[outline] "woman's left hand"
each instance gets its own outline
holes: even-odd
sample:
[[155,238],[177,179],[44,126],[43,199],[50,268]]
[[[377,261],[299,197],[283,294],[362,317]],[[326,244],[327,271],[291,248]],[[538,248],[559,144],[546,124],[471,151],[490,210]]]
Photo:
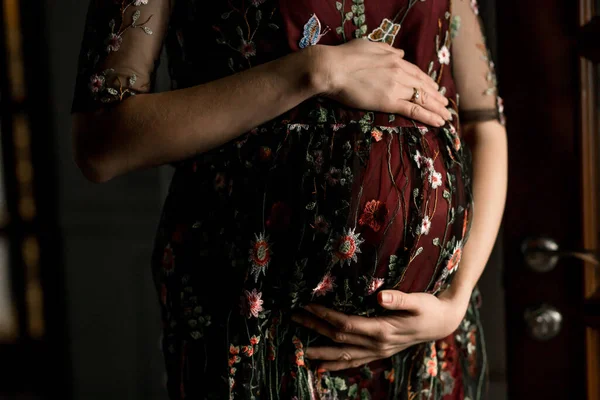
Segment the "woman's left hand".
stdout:
[[323,361],[319,369],[332,371],[341,370],[360,366],[378,359],[388,358],[410,346],[423,342],[440,339],[452,334],[457,328],[466,312],[468,301],[442,293],[439,297],[425,293],[406,293],[395,290],[384,290],[377,295],[380,306],[396,312],[384,316],[368,317],[347,315],[317,304],[310,304],[304,308],[310,313],[296,314],[291,319],[329,338],[342,346],[310,347],[305,351],[306,358]]

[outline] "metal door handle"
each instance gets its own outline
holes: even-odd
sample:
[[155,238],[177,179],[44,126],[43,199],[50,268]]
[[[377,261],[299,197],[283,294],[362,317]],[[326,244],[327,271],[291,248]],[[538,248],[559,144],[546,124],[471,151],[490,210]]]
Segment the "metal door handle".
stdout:
[[556,336],[561,331],[563,318],[561,313],[555,308],[547,304],[543,304],[539,306],[528,308],[525,312],[524,317],[530,336],[538,340],[542,341],[550,339]]
[[547,272],[554,269],[560,257],[573,257],[593,264],[600,267],[600,256],[597,251],[589,250],[566,250],[560,249],[558,244],[551,238],[538,237],[525,239],[522,245],[522,251],[525,262],[530,269],[539,272]]

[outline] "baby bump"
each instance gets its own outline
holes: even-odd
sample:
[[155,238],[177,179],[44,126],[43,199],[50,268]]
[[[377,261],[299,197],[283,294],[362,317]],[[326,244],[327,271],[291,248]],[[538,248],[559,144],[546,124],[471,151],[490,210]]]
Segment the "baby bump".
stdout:
[[355,123],[319,126],[297,124],[288,126],[285,139],[267,148],[276,147],[265,183],[264,235],[262,245],[251,250],[250,269],[256,273],[263,273],[262,265],[268,256],[272,276],[284,280],[284,285],[272,284],[286,290],[294,300],[316,301],[335,306],[347,312],[362,313],[375,303],[375,292],[385,288],[396,288],[407,291],[439,291],[457,268],[466,234],[471,201],[467,160],[462,144],[452,132],[431,131],[426,128],[373,127]]

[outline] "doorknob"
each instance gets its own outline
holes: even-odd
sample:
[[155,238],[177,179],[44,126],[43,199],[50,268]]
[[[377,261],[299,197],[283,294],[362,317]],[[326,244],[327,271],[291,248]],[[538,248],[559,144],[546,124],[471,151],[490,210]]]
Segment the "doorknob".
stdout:
[[596,251],[588,250],[564,250],[560,249],[556,241],[550,238],[540,237],[525,239],[522,244],[522,251],[526,265],[531,269],[537,272],[548,272],[554,269],[560,257],[573,257],[593,264],[597,266],[600,265],[600,258]]
[[539,305],[541,306],[528,308],[525,312],[524,316],[530,336],[540,341],[548,340],[556,336],[561,331],[563,316],[556,308],[545,304]]

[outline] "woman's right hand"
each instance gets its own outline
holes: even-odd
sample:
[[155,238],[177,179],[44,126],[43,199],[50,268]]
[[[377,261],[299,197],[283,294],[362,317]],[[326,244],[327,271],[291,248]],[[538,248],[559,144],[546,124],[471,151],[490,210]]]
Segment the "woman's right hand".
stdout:
[[[403,59],[404,51],[380,42],[372,42],[367,40],[355,39],[338,46],[315,45],[317,75],[323,83],[323,95],[353,108],[399,114],[432,126],[443,126],[447,120],[451,119],[451,114],[446,108],[449,100],[438,91],[438,84],[417,66]],[[419,100],[411,101],[415,88],[419,90],[420,96]]]

